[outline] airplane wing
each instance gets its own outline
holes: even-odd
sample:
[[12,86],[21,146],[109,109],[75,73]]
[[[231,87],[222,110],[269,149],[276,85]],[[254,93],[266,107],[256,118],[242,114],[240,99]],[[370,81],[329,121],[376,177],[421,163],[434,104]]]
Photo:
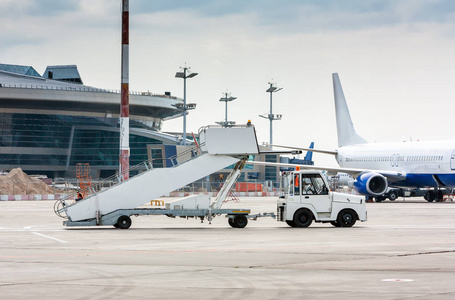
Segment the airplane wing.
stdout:
[[264,165],[282,167],[294,167],[298,166],[302,169],[309,169],[327,171],[330,173],[336,174],[337,172],[341,172],[349,174],[355,178],[361,174],[371,172],[378,173],[386,177],[391,182],[404,180],[406,177],[406,172],[396,171],[375,170],[367,169],[344,168],[338,167],[329,167],[310,165],[304,165],[281,163],[266,162],[252,161],[248,161],[247,164],[258,165]]
[[309,148],[295,147],[286,146],[280,145],[271,145],[271,146],[283,148],[296,150],[309,151],[320,153],[335,155],[337,154],[337,151],[333,150],[325,150]]

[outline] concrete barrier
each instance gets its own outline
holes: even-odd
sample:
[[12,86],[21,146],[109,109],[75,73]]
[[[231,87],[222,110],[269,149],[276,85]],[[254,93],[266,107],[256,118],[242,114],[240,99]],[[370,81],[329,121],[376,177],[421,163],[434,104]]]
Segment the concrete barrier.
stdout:
[[35,194],[33,195],[0,195],[0,201],[30,201],[51,200],[57,200],[61,199],[65,196],[67,195],[63,194],[42,194],[44,195],[39,194]]

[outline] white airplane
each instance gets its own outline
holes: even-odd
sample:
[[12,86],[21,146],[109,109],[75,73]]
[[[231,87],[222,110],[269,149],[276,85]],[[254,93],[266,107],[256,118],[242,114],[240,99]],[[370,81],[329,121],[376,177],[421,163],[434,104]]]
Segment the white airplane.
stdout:
[[[396,187],[435,188],[427,192],[425,199],[430,202],[444,197],[440,188],[455,188],[455,140],[446,141],[369,143],[356,133],[353,125],[338,75],[332,73],[333,81],[338,139],[338,148],[334,151],[310,149],[314,152],[334,155],[340,168],[336,168],[313,166],[299,166],[303,168],[326,170],[333,173],[342,172],[349,174],[355,178],[352,184],[356,191],[362,194],[372,196],[379,196],[385,193],[389,185]],[[302,148],[273,145],[279,147],[304,150],[308,148]]]
[[326,174],[328,175],[327,178],[329,182],[334,181],[336,182],[337,186],[349,186],[354,183],[354,178],[350,175],[346,173],[341,172],[337,172],[337,173],[333,175],[331,174]]

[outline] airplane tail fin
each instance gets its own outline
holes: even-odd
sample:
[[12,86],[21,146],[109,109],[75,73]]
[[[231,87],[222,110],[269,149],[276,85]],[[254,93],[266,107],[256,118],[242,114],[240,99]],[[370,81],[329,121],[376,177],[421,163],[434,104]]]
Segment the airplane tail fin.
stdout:
[[[304,158],[305,161],[312,161],[313,152],[311,151],[307,151],[307,152]],[[310,147],[309,145],[309,149],[313,149],[314,147],[314,142],[311,142]]]
[[357,134],[354,128],[346,101],[344,95],[338,74],[333,72],[332,76],[333,78],[334,98],[335,102],[336,118],[337,125],[338,145],[340,147],[355,144],[361,144],[366,142],[362,137]]

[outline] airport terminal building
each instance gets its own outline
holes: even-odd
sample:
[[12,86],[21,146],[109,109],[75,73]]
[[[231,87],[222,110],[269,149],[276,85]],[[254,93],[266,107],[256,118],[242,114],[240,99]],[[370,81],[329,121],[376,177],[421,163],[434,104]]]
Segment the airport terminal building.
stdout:
[[[94,178],[111,176],[118,170],[119,150],[119,129],[120,95],[119,91],[100,89],[84,85],[76,66],[49,66],[42,77],[33,67],[0,64],[0,169],[5,170],[20,166],[25,172],[44,174],[50,177],[75,177],[75,163],[89,163]],[[158,95],[147,92],[140,93],[130,92],[130,165],[132,166],[148,159],[147,145],[161,144],[176,145],[181,141],[178,136],[167,134],[160,132],[163,120],[170,118],[181,116],[181,111],[174,106],[184,101],[167,93]]]

